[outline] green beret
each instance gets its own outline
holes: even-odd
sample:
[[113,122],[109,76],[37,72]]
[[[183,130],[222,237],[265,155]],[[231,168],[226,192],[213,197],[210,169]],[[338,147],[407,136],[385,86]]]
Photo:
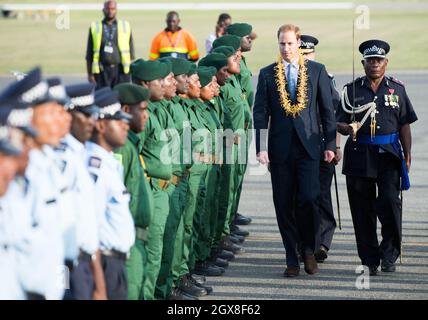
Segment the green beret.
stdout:
[[197,71],[199,78],[200,83],[202,88],[206,86],[212,81],[212,77],[216,75],[217,69],[213,67],[210,67],[200,66]]
[[164,60],[162,59],[168,60],[171,62],[172,66],[172,71],[174,74],[176,76],[188,73],[191,67],[191,62],[190,62],[187,60],[182,58],[178,58],[166,57],[167,58],[162,58],[159,60]]
[[131,75],[136,78],[143,81],[151,81],[163,78],[169,73],[167,69],[166,65],[156,60],[154,61],[145,61],[142,59],[138,59],[131,64],[130,69]]
[[115,86],[113,89],[119,93],[119,100],[122,105],[126,104],[127,105],[133,105],[138,104],[144,101],[147,101],[150,97],[150,91],[146,88],[135,84],[127,83],[123,83]]
[[235,35],[235,36],[244,37],[250,35],[252,31],[252,27],[250,24],[244,23],[233,23],[226,28],[226,34]]
[[213,43],[213,49],[214,49],[220,46],[230,46],[237,50],[240,48],[241,44],[241,38],[237,36],[233,35],[223,35],[215,40]]
[[191,62],[190,64],[190,68],[188,72],[187,73],[188,76],[190,76],[197,73],[197,65],[195,63]]
[[215,67],[217,71],[228,64],[227,58],[224,54],[220,53],[210,53],[202,59],[200,60],[199,65],[200,67],[203,66]]
[[233,47],[229,46],[220,46],[216,48],[211,52],[214,53],[221,53],[225,55],[228,58],[233,55],[234,55],[236,51]]
[[166,57],[158,59],[159,62],[165,65],[166,65],[166,75],[163,77],[165,77],[172,72],[172,64],[171,60]]

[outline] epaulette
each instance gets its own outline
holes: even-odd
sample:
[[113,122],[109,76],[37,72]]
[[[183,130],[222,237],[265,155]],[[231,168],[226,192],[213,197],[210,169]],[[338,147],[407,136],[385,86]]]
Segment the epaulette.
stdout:
[[92,155],[89,159],[88,165],[91,167],[98,168],[102,167],[101,166],[101,162],[102,162],[101,158],[93,156]]
[[400,84],[402,86],[404,86],[404,83],[401,81],[391,76],[387,76],[386,78],[391,81],[395,83]]
[[327,73],[329,78],[332,79],[334,78],[334,75],[330,73]]
[[68,145],[66,143],[62,142],[60,144],[54,147],[54,151],[59,152],[65,152],[66,148],[67,150]]
[[353,84],[354,82],[357,83],[363,79],[365,77],[363,76],[357,78],[353,81],[351,81],[345,84],[344,86],[348,86]]

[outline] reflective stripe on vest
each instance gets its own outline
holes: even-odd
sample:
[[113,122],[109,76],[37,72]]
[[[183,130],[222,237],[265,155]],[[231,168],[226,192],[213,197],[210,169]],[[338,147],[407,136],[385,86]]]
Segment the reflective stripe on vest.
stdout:
[[[130,44],[131,30],[130,25],[127,21],[121,20],[117,20],[118,30],[118,46],[121,57],[121,62],[123,66],[124,73],[128,74],[130,70],[131,59],[130,50]],[[98,21],[91,24],[91,31],[93,48],[93,52],[92,73],[96,74],[100,73],[100,55],[102,35],[103,31],[102,22]]]

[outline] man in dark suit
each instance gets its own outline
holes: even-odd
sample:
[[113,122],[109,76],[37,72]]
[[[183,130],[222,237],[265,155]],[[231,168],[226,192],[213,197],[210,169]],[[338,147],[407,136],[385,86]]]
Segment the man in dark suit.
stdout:
[[[257,157],[260,162],[270,166],[274,202],[278,224],[286,252],[286,269],[283,276],[290,277],[297,276],[300,270],[298,258],[298,247],[304,260],[305,270],[308,274],[318,273],[317,263],[313,254],[319,247],[316,235],[319,227],[317,200],[320,192],[319,179],[319,162],[322,148],[317,112],[323,128],[325,142],[324,161],[331,162],[335,156],[336,146],[335,140],[336,128],[330,86],[330,81],[324,65],[311,61],[305,60],[299,51],[300,41],[300,29],[293,25],[282,25],[278,31],[278,37],[280,56],[277,62],[260,70],[253,114],[256,133],[256,143]],[[268,146],[266,146],[266,134],[269,124]],[[301,250],[298,245],[300,237]]]

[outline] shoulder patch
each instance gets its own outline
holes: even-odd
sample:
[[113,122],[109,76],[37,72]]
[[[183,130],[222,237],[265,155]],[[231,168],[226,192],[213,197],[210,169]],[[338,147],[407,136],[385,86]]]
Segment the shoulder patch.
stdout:
[[90,167],[99,168],[101,167],[101,162],[102,162],[101,158],[92,156],[89,158],[89,162],[88,164]]

